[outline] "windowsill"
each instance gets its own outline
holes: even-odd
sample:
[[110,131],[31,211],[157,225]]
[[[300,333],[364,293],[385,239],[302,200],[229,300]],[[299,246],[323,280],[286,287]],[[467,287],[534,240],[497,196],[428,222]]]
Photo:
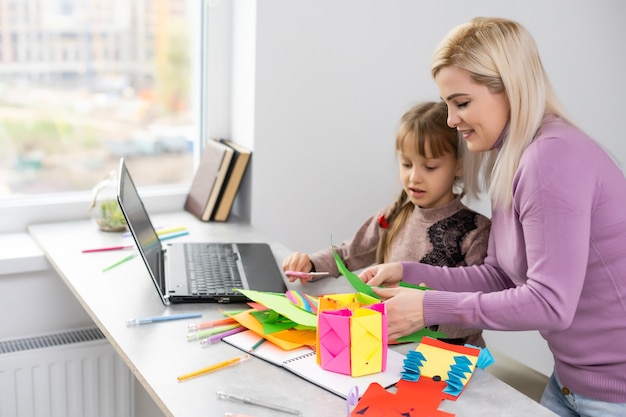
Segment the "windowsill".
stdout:
[[[13,206],[6,205],[0,205],[0,214],[2,218],[9,218],[13,221],[0,231],[0,276],[11,274],[46,270],[51,268],[43,252],[26,231],[27,225],[35,223],[69,221],[89,218],[88,208],[88,197],[85,193],[58,197],[53,200],[34,199],[21,201]],[[153,187],[140,190],[146,207],[150,213],[172,212],[183,207],[188,188],[177,186]]]
[[46,270],[51,268],[51,267],[42,251],[32,239],[28,233],[12,233],[10,234],[0,234],[0,245],[3,249],[0,255],[0,276],[5,275]]
[[[10,200],[0,200],[0,218],[12,220],[4,223],[0,226],[0,237],[5,234],[26,232],[28,225],[38,223],[48,223],[86,219],[90,218],[89,209],[92,197],[89,192],[77,192],[75,193],[55,194]],[[189,186],[180,186],[172,185],[166,186],[139,188],[140,193],[147,210],[151,213],[168,212],[183,208]]]

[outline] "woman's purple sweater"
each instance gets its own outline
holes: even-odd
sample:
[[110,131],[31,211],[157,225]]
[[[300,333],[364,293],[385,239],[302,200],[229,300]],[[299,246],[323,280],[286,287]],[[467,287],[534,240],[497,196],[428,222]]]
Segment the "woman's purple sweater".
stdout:
[[423,308],[426,325],[447,324],[497,330],[538,330],[546,340],[554,356],[556,371],[562,384],[574,392],[594,399],[611,402],[626,402],[626,180],[622,171],[600,146],[578,129],[555,117],[547,117],[537,137],[523,154],[513,182],[513,202],[510,208],[494,208],[487,257],[483,265],[457,268],[435,267],[417,263],[403,262],[404,280],[417,284],[425,283],[436,290],[425,292]]

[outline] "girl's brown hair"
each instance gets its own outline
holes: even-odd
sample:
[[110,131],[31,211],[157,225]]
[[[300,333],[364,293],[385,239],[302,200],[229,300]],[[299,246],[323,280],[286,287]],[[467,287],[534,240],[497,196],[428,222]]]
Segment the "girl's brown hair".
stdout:
[[[396,152],[401,153],[406,146],[414,146],[420,156],[432,158],[438,158],[445,154],[452,153],[459,160],[462,156],[463,150],[460,139],[455,129],[451,128],[447,125],[447,106],[442,102],[427,102],[417,105],[408,110],[402,117],[396,138]],[[414,206],[403,188],[391,209],[379,223],[383,230],[377,249],[376,258],[376,263],[382,263],[386,261],[389,248],[394,237],[406,221]],[[426,155],[425,149],[427,143],[429,146],[431,155]]]

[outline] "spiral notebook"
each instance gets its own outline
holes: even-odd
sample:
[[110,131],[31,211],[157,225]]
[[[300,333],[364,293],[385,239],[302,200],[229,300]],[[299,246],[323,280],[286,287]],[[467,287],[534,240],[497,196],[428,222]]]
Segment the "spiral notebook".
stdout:
[[386,371],[373,374],[355,377],[325,370],[317,364],[315,351],[307,346],[287,351],[267,341],[259,346],[250,353],[250,349],[262,338],[255,333],[249,330],[222,338],[223,341],[254,356],[281,367],[308,381],[321,387],[343,398],[347,398],[354,386],[358,387],[359,398],[363,395],[371,383],[375,382],[386,388],[390,387],[400,380],[405,356],[393,350],[388,349],[387,366]]

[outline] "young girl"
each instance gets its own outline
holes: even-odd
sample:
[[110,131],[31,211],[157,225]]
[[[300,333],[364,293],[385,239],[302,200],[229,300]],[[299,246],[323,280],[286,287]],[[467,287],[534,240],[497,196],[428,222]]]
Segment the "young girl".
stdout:
[[[336,251],[349,270],[357,270],[376,263],[400,261],[412,261],[441,266],[464,266],[482,263],[486,255],[490,223],[487,218],[467,208],[461,201],[462,194],[454,194],[455,186],[459,185],[462,170],[460,140],[455,131],[446,125],[447,109],[444,103],[427,102],[416,106],[407,111],[402,118],[396,140],[396,148],[399,159],[399,173],[403,188],[398,198],[394,204],[377,212],[360,227],[351,240],[335,246]],[[335,277],[340,276],[330,247],[310,255],[298,252],[292,254],[284,260],[283,271],[307,272],[324,271]],[[481,331],[450,326],[439,326],[438,330],[447,334],[448,342],[460,344],[469,343],[481,347],[485,345]],[[299,278],[294,275],[287,275],[292,282]],[[300,278],[303,283],[307,281],[308,277]]]

